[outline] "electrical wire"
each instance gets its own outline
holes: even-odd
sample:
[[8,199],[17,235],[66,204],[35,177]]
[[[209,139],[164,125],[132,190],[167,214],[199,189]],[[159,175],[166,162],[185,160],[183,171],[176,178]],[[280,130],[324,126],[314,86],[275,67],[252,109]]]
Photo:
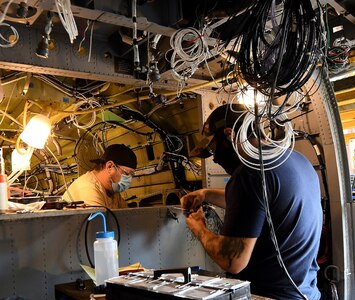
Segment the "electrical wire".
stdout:
[[88,62],[92,61],[91,60],[92,47],[93,43],[93,36],[95,21],[93,21],[92,24],[90,32],[90,40],[89,49]]
[[62,92],[68,96],[73,97],[84,100],[88,98],[84,94],[90,93],[94,90],[99,89],[104,86],[105,86],[106,82],[101,82],[95,81],[91,82],[85,86],[78,86],[74,87],[66,84],[60,81],[60,80],[53,76],[40,74],[33,74],[33,78],[34,77],[40,80],[53,87]]
[[14,0],[9,0],[7,3],[7,4],[3,10],[1,15],[0,18],[0,23],[2,23],[3,22],[5,18],[7,13],[10,6]]
[[[256,126],[259,128],[262,139],[263,139],[262,144],[267,149],[263,149],[264,170],[270,170],[279,166],[287,160],[292,151],[285,155],[286,151],[294,149],[295,139],[291,122],[288,122],[288,118],[286,114],[280,114],[272,120],[278,127],[282,127],[284,136],[283,138],[273,139],[271,136],[271,128],[272,126],[268,118],[258,112],[258,124],[255,123],[255,115],[250,110],[241,114],[235,122],[233,126],[232,135],[233,147],[239,158],[242,162],[250,168],[257,170],[260,170],[259,156],[259,149],[252,144],[249,140],[250,136],[258,137],[258,133],[255,130]],[[248,155],[249,159],[243,158],[242,151]],[[238,131],[234,134],[236,126],[240,126]],[[259,110],[261,111],[265,110],[265,106]],[[243,123],[240,125],[240,122],[243,118]],[[274,106],[273,109],[277,109]]]
[[194,94],[186,93],[187,94],[177,95],[175,96],[170,99],[169,99],[163,103],[161,103],[153,107],[146,115],[147,118],[150,118],[154,112],[155,113],[158,110],[162,108],[164,108],[170,105],[172,105],[178,103],[182,103],[183,100],[190,99],[196,99],[196,97]]
[[32,188],[30,189],[37,190],[39,184],[39,180],[37,176],[33,175],[31,175],[27,178],[25,178],[25,180],[23,190],[27,190],[27,186],[30,179],[33,178],[36,180],[36,184],[34,188]]
[[319,13],[315,13],[309,0],[302,0],[298,1],[286,0],[277,3],[272,0],[256,1],[246,12],[240,22],[235,34],[237,35],[231,53],[238,53],[234,73],[247,82],[254,88],[273,99],[300,89],[309,79],[320,60],[324,59],[325,55],[326,42],[324,36],[324,28],[320,5],[317,1]]
[[89,27],[90,27],[90,22],[92,21],[88,20],[87,21],[87,25],[85,29],[84,30],[82,39],[79,44],[77,51],[78,52],[80,52],[82,48],[82,44],[83,44],[86,38],[86,33]]
[[[51,151],[49,147],[46,147],[47,150],[52,156],[55,160],[60,170],[63,180],[64,184],[66,188],[67,190],[68,188],[68,187],[65,177],[63,170],[60,163],[57,158],[52,151]],[[72,199],[71,199],[72,201],[74,200]]]
[[3,48],[8,48],[12,47],[17,43],[19,39],[19,35],[17,30],[12,26],[6,23],[2,23],[4,22],[0,23],[0,27],[7,28],[11,30],[13,34],[12,35],[8,34],[9,38],[5,38],[0,32],[0,39],[5,43],[0,43],[0,47]]
[[[210,69],[207,59],[222,53],[223,49],[219,47],[221,44],[216,43],[211,49],[207,43],[206,38],[211,36],[213,32],[212,26],[207,25],[203,26],[201,23],[201,33],[196,29],[192,27],[176,31],[169,41],[173,52],[170,59],[170,65],[173,71],[172,76],[178,81],[177,92],[177,97],[179,97],[181,92],[185,85],[186,80],[194,74],[202,62],[204,62],[211,77],[218,88],[218,83],[215,79]],[[167,55],[164,56],[168,61]]]
[[277,259],[281,267],[284,271],[288,279],[291,284],[302,298],[303,299],[308,300],[306,296],[302,293],[296,283],[294,282],[285,265],[278,244],[277,237],[275,231],[269,206],[269,198],[267,193],[266,180],[265,173],[266,169],[264,169],[263,152],[261,136],[262,136],[258,120],[258,106],[256,102],[256,97],[255,100],[255,114],[256,118],[255,119],[258,144],[259,158],[261,179],[261,183],[263,195],[263,200],[266,217],[267,222],[269,226],[270,232],[270,237],[274,245],[277,255]]
[[337,73],[349,67],[350,67],[349,54],[350,48],[351,47],[343,45],[339,45],[341,46],[335,46],[328,48],[326,59],[327,60],[328,70],[332,73]]
[[[75,104],[74,109],[74,111],[79,110],[89,110],[89,112],[87,112],[92,114],[91,118],[89,122],[81,126],[78,122],[77,117],[75,114],[71,114],[69,118],[69,121],[73,123],[76,127],[82,129],[86,129],[90,128],[95,124],[96,118],[96,113],[93,109],[101,106],[96,100],[92,99],[88,99],[79,102]],[[84,105],[85,109],[81,107],[83,107]]]
[[9,105],[11,101],[14,91],[17,86],[17,82],[16,85],[15,83],[11,92],[10,96],[6,105],[6,107],[4,111],[0,110],[0,114],[1,112],[2,114],[3,115],[1,119],[0,124],[1,125],[5,117],[5,116],[9,115],[7,113]]
[[58,15],[63,26],[67,32],[69,36],[70,42],[73,43],[76,38],[78,34],[78,32],[74,17],[71,8],[71,4],[70,0],[55,0],[55,2],[57,10]]
[[[171,152],[164,152],[160,158],[161,162],[158,163],[158,165],[163,163],[164,162],[172,161],[177,162],[180,164],[189,171],[193,172],[195,175],[200,176],[202,171],[200,166],[189,160],[186,156],[179,154],[178,154]],[[160,171],[158,166],[155,170]]]
[[[217,44],[210,49],[204,36],[208,36],[209,27],[206,26],[200,31],[193,27],[186,28],[177,30],[170,38],[170,45],[173,52],[172,53],[169,61],[173,73],[172,74],[175,79],[179,82],[185,82],[188,79],[195,73],[201,63],[205,62],[209,70],[207,59],[222,52],[222,49],[219,48]],[[213,76],[212,77],[214,82],[216,82]],[[180,90],[182,85],[181,83],[180,83]]]
[[175,32],[172,36],[170,40],[170,46],[183,61],[192,62],[196,60],[201,57],[204,53],[205,46],[202,33],[200,33],[196,28],[190,27],[191,28],[181,29]]
[[[139,135],[148,136],[152,136],[155,132],[141,132],[136,130],[117,121],[104,121],[106,122],[101,122],[94,125],[87,129],[84,133],[80,135],[79,139],[76,143],[74,148],[73,155],[77,163],[82,166],[88,167],[86,160],[92,159],[92,157],[88,157],[84,152],[83,161],[79,159],[79,155],[81,147],[93,147],[96,152],[96,156],[99,156],[103,151],[103,147],[106,148],[109,142],[106,137],[106,132],[117,127],[121,127],[129,131]],[[88,139],[91,143],[87,144],[86,143]]]
[[[324,26],[319,2],[317,2],[319,11],[318,15],[314,12],[310,1],[306,0],[297,1],[285,0],[277,3],[273,0],[257,1],[249,8],[240,21],[240,26],[237,30],[238,35],[234,42],[233,52],[238,52],[238,57],[235,61],[232,84],[236,82],[241,94],[250,86],[269,98],[260,107],[259,116],[253,116],[252,110],[246,116],[243,124],[233,138],[234,147],[242,162],[254,169],[258,169],[258,149],[248,141],[248,134],[253,134],[256,138],[255,126],[259,126],[263,142],[267,148],[263,152],[264,163],[266,170],[276,167],[284,162],[289,157],[283,155],[287,149],[293,149],[295,141],[292,126],[287,114],[294,112],[304,102],[305,96],[298,97],[301,93],[301,89],[314,71],[318,61],[323,61],[322,68],[324,64],[324,51],[326,47],[324,36]],[[277,106],[273,105],[274,99],[286,95],[281,104]],[[246,160],[238,152],[238,146],[247,153],[250,159]],[[278,130],[282,129],[284,136],[280,135],[274,138],[275,127]],[[306,95],[310,93],[317,81],[316,79],[311,88],[307,91]],[[255,124],[255,117],[259,120],[261,124]],[[234,101],[238,93],[229,102]]]

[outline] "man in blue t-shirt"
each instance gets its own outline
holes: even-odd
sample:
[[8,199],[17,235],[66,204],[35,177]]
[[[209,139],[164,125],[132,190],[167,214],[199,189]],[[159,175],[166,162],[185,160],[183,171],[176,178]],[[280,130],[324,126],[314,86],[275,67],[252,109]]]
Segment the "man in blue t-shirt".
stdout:
[[[191,212],[186,219],[187,225],[198,238],[208,254],[219,266],[234,277],[251,282],[252,293],[277,299],[320,299],[320,293],[317,287],[317,276],[318,266],[316,261],[320,240],[322,225],[322,210],[320,201],[321,197],[318,177],[311,163],[301,154],[296,151],[287,150],[278,162],[283,161],[280,165],[268,164],[267,170],[262,172],[257,168],[253,169],[241,163],[231,141],[232,129],[237,132],[243,121],[242,111],[246,109],[243,105],[233,104],[233,112],[226,104],[215,109],[205,123],[203,131],[204,138],[198,147],[194,150],[194,154],[203,158],[213,155],[214,162],[222,166],[231,177],[225,189],[203,189],[189,193],[181,198],[181,206]],[[203,201],[225,208],[224,225],[219,236],[207,229],[202,209],[196,210]],[[248,132],[248,142],[258,148],[259,141],[252,132]],[[245,159],[252,160],[239,146],[239,153]],[[258,160],[253,159],[253,163],[258,166]]]

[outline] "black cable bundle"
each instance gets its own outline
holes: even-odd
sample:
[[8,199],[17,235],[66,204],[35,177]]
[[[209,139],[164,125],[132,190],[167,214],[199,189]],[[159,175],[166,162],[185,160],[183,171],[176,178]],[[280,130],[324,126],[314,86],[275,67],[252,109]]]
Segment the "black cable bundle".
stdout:
[[272,99],[295,91],[302,87],[310,77],[320,59],[324,59],[325,42],[321,11],[318,16],[313,9],[310,0],[285,0],[276,5],[276,0],[258,1],[249,9],[241,23],[242,27],[239,31],[241,35],[237,38],[233,50],[239,54],[236,65],[237,71],[241,73],[241,77],[251,86]]

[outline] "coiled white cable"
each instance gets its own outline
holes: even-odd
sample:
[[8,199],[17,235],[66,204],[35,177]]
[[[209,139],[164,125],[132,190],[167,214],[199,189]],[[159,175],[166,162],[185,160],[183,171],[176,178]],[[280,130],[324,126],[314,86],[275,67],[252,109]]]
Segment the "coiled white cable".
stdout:
[[187,28],[176,31],[173,35],[170,40],[170,45],[179,56],[185,61],[192,62],[199,58],[204,54],[205,48],[204,40],[202,35],[197,29],[193,28]]
[[6,23],[0,23],[0,27],[6,27],[12,30],[13,34],[14,35],[9,35],[11,38],[12,39],[6,38],[0,33],[0,39],[6,43],[0,43],[0,47],[4,48],[8,48],[12,47],[17,43],[19,39],[19,35],[17,30],[12,26]]
[[[260,118],[260,131],[262,138],[262,144],[263,148],[262,153],[262,157],[264,164],[264,170],[270,170],[279,166],[287,160],[292,151],[285,155],[286,151],[294,148],[295,140],[294,134],[291,122],[289,122],[286,114],[279,114],[273,121],[279,126],[284,127],[284,137],[279,140],[273,140],[269,135],[270,122],[267,116],[263,115]],[[248,132],[252,132],[255,137],[257,136],[254,126],[255,117],[253,113],[249,112],[246,112],[238,118],[233,126],[232,136],[233,146],[240,160],[249,167],[256,170],[260,170],[259,155],[259,151],[258,147],[254,146],[249,140]],[[238,131],[234,135],[234,130],[238,121],[244,116],[243,122]],[[240,150],[241,149],[248,157],[248,159],[244,158]],[[272,107],[272,111],[277,111],[277,106]]]
[[196,29],[191,27],[189,28],[181,29],[177,31],[171,36],[170,43],[171,48],[174,50],[170,60],[170,64],[173,71],[173,74],[177,80],[185,80],[191,77],[197,69],[200,63],[205,60],[206,55],[208,52],[208,46],[203,36],[203,33],[201,33]]

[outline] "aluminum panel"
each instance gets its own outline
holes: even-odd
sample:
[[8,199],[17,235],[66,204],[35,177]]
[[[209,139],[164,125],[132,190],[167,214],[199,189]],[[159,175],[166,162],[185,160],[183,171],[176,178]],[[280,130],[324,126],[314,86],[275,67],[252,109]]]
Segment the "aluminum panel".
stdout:
[[[79,278],[84,279],[88,278],[87,274],[81,269],[80,264],[89,265],[85,249],[85,230],[86,220],[92,210],[76,214],[72,211],[64,212],[58,212],[58,217],[54,211],[48,217],[46,213],[33,213],[33,217],[14,215],[12,220],[8,214],[5,218],[1,218],[0,233],[0,279],[2,283],[0,289],[0,298],[17,295],[27,299],[54,299],[54,286],[61,283],[72,282]],[[164,268],[184,267],[198,265],[202,268],[212,271],[220,270],[209,259],[197,240],[193,238],[185,223],[184,216],[179,212],[167,207],[147,208],[119,210],[114,212],[121,229],[121,241],[119,247],[119,262],[122,267],[140,261],[144,267],[157,269]],[[90,257],[93,261],[93,242],[95,238],[95,231],[102,231],[102,223],[96,218],[88,225],[88,247]],[[107,230],[116,230],[116,225],[112,216],[108,213],[107,222]],[[171,218],[166,209],[177,214],[175,218]]]

